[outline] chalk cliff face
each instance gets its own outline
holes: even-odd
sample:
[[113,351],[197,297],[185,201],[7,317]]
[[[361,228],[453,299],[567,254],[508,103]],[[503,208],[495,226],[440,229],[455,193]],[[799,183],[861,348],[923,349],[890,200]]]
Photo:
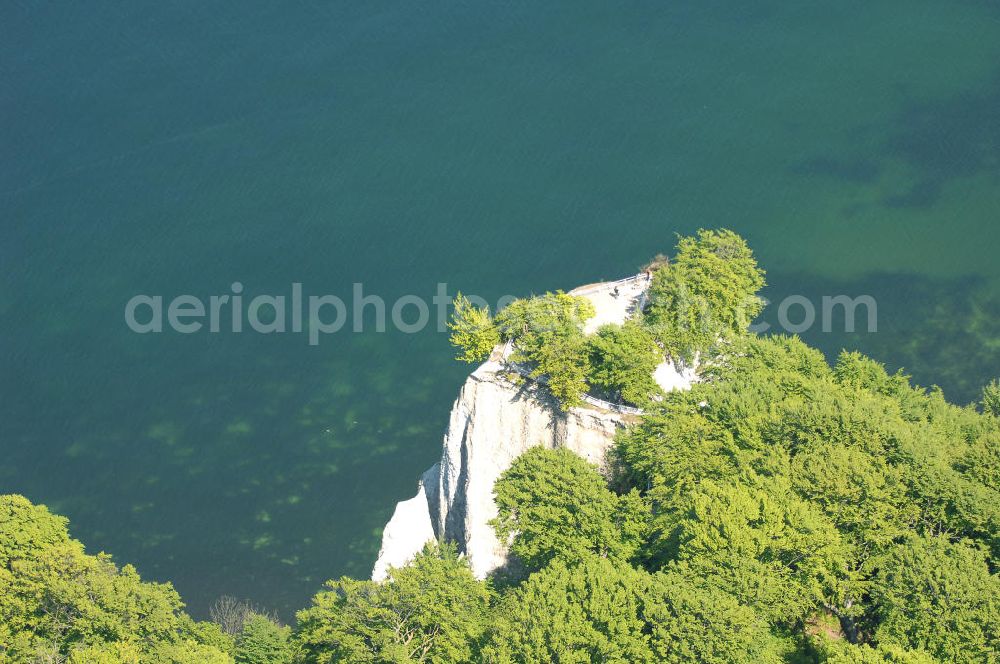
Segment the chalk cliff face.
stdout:
[[376,580],[384,578],[388,566],[399,566],[411,559],[428,540],[436,538],[455,541],[467,556],[476,575],[482,578],[505,562],[505,548],[497,539],[488,522],[498,514],[492,493],[495,481],[521,453],[534,446],[567,447],[595,464],[602,464],[615,432],[623,425],[623,414],[579,407],[563,413],[540,386],[529,381],[518,384],[504,377],[500,363],[487,361],[468,378],[453,406],[441,460],[423,475],[417,496],[399,504],[384,531],[382,548],[373,573]]
[[[506,546],[498,541],[489,521],[498,514],[493,497],[493,484],[521,453],[534,446],[566,447],[593,463],[602,466],[615,434],[632,415],[590,404],[563,412],[542,385],[508,372],[502,358],[495,355],[469,376],[453,406],[440,460],[423,474],[416,497],[399,503],[383,534],[382,547],[371,578],[384,580],[389,567],[406,565],[430,539],[454,541],[466,555],[476,576],[483,578],[506,562]],[[678,371],[672,363],[666,362],[654,374],[664,389],[686,389],[694,379],[694,371]],[[607,299],[606,293],[592,286],[584,295]]]

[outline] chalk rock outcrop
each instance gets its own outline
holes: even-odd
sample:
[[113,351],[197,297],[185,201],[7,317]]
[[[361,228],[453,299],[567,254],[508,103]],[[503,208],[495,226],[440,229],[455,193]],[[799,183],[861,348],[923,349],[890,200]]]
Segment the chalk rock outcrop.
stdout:
[[595,464],[601,464],[617,430],[624,424],[623,415],[589,408],[575,408],[563,413],[540,385],[527,381],[517,383],[506,376],[499,362],[486,362],[467,379],[452,409],[441,460],[423,474],[416,497],[399,503],[384,531],[381,551],[373,572],[373,579],[383,579],[389,566],[399,566],[409,561],[428,540],[438,538],[455,541],[467,556],[475,574],[481,578],[506,562],[505,548],[497,539],[489,523],[498,513],[492,494],[495,481],[521,453],[534,446],[567,447]]
[[[431,539],[454,541],[467,557],[476,576],[482,578],[506,563],[506,546],[499,541],[489,523],[498,513],[493,497],[494,483],[518,456],[533,446],[566,447],[593,463],[602,466],[615,434],[634,415],[612,408],[603,408],[590,404],[563,412],[544,386],[510,372],[503,358],[496,355],[476,369],[466,381],[452,409],[440,461],[422,474],[417,495],[399,504],[383,532],[382,546],[371,578],[383,580],[390,567],[406,565]],[[658,368],[655,377],[665,389],[687,389],[695,378],[692,370],[679,370],[668,361]],[[620,293],[620,287],[610,283],[603,291],[599,285],[577,290],[601,303],[601,297],[622,308],[622,312],[603,316],[605,322],[619,322],[626,314],[618,298],[608,298],[605,291]],[[639,298],[644,288],[628,296]]]

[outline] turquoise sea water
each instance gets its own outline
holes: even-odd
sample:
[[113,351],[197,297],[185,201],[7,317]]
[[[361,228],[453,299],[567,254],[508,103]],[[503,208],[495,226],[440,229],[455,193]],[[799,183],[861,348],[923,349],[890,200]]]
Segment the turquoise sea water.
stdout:
[[878,333],[824,333],[817,327],[803,336],[829,353],[855,346],[966,404],[1000,368],[1000,5],[989,0],[812,3],[738,2],[534,3],[269,3],[247,0],[240,3],[4,3],[0,20],[0,492],[19,492],[70,517],[74,536],[136,565],[147,578],[173,581],[197,616],[220,594],[240,595],[288,614],[330,577],[368,574],[393,503],[414,493],[416,476],[437,457],[449,407],[468,368],[453,362],[445,335],[341,331],[310,347],[302,334],[132,334],[123,322],[124,303],[136,293],[220,295],[240,280],[247,294],[284,293],[297,281],[308,293],[350,295],[354,282],[390,301],[406,293],[431,298],[439,282],[492,300],[626,275],[656,252],[671,250],[675,234],[725,225],[748,237],[769,272],[769,297],[872,294],[879,302]]

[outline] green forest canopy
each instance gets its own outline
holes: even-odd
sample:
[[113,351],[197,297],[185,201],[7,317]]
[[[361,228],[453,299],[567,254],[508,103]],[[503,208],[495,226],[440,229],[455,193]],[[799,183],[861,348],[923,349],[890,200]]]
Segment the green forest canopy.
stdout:
[[[345,578],[327,583],[290,628],[249,609],[235,622],[199,623],[188,617],[170,584],[144,583],[130,566],[116,567],[107,555],[90,556],[66,531],[66,521],[16,495],[0,497],[0,662],[303,662],[672,662],[907,663],[1000,661],[1000,427],[996,384],[985,387],[981,403],[961,408],[857,353],[843,353],[834,365],[796,338],[751,336],[737,326],[747,307],[743,291],[761,282],[737,284],[722,304],[733,309],[703,338],[702,383],[648,403],[644,417],[619,435],[605,473],[566,450],[533,449],[518,458],[496,484],[498,536],[511,540],[512,564],[495,578],[479,582],[452,543],[428,546],[410,566],[392,570],[386,583]],[[587,312],[568,296],[557,294],[478,324],[508,338],[534,316],[552,317],[553,335],[573,336],[564,323]],[[600,350],[563,339],[561,348],[586,359],[590,381],[596,352],[612,356],[614,367],[633,365],[624,348],[648,349],[632,329],[597,334]],[[721,269],[712,257],[708,273],[685,267],[685,279],[718,278]],[[715,258],[748,262],[729,242],[717,245]],[[658,350],[676,338],[642,322]],[[691,290],[711,296],[707,285],[694,283]]]

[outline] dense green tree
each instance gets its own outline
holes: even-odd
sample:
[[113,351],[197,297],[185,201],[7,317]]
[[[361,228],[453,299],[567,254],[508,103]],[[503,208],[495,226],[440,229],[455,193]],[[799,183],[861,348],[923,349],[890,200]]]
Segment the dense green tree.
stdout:
[[494,614],[488,644],[483,653],[483,661],[493,663],[548,664],[552,662],[567,664],[598,662],[626,664],[654,661],[647,625],[641,616],[644,596],[650,582],[649,575],[632,567],[594,556],[588,556],[572,565],[558,559],[528,579],[500,602]]
[[673,359],[694,362],[699,355],[714,350],[720,340],[724,337],[722,328],[714,318],[708,301],[698,295],[688,283],[686,274],[682,269],[673,265],[669,265],[654,272],[652,284],[649,290],[649,302],[644,313],[644,320],[656,340]]
[[218,650],[232,656],[235,652],[235,642],[233,638],[222,630],[221,626],[214,622],[206,621],[202,621],[196,622],[192,620],[188,619],[188,624],[185,630],[197,643],[213,647]]
[[646,514],[644,505],[636,492],[620,496],[609,490],[597,469],[576,454],[564,448],[552,449],[537,447],[524,453],[501,476],[493,488],[499,513],[493,524],[501,541],[511,541],[511,550],[530,572],[539,570],[556,556],[575,559],[590,553],[624,562],[636,552],[646,532]]
[[349,578],[328,582],[327,589],[314,596],[312,607],[299,612],[294,640],[297,646],[296,661],[322,664],[330,662],[387,663],[431,662],[439,664],[472,661],[485,626],[489,592],[485,585],[474,578],[466,562],[458,556],[453,546],[428,546],[409,566],[391,570],[387,582],[356,581]]
[[454,309],[448,326],[451,331],[450,342],[459,349],[458,359],[470,363],[480,362],[488,357],[493,348],[500,342],[499,332],[490,315],[488,307],[481,308],[473,306],[469,299],[458,293],[453,303]]
[[529,357],[534,366],[531,372],[531,376],[542,380],[559,403],[561,408],[565,410],[582,404],[582,397],[588,390],[587,377],[590,369],[586,352],[586,341],[582,334],[572,331],[565,333],[550,333],[547,337]]
[[21,495],[0,495],[0,568],[10,569],[14,561],[28,559],[38,556],[42,551],[60,545],[69,545],[70,539],[67,529],[68,519],[53,514],[43,505],[34,505]]
[[[70,654],[67,661],[71,664],[140,664],[142,655],[140,650],[134,643],[120,642],[102,643],[74,649]],[[58,661],[58,651],[54,650],[50,653],[36,657],[41,661]],[[221,660],[215,660],[222,662],[232,662],[228,658]]]
[[588,341],[590,370],[589,379],[591,384],[607,392],[612,399],[642,406],[650,404],[653,398],[663,394],[652,375],[664,358],[662,350],[646,327],[633,318],[622,325],[604,325]]
[[968,445],[957,440],[943,438],[930,444],[925,440],[908,441],[905,478],[910,490],[910,499],[919,511],[918,532],[926,534],[948,533],[954,537],[970,539],[989,547],[994,561],[1000,560],[1000,490],[994,486],[988,486],[977,480],[977,472],[970,469],[964,473],[955,469],[960,462],[953,461],[950,446],[964,451],[966,460],[971,450]]
[[51,514],[44,506],[35,506],[19,495],[0,496],[0,660],[14,662],[67,658],[74,662],[161,661],[186,662],[231,662],[230,656],[210,643],[212,628],[196,624],[183,612],[181,600],[170,584],[144,583],[131,565],[118,568],[107,554],[87,555],[82,544],[68,536],[65,519]]
[[1000,419],[1000,379],[993,381],[983,388],[982,405],[984,412]]
[[962,543],[952,543],[944,536],[930,537],[913,536],[883,556],[871,590],[878,622],[875,638],[879,643],[892,643],[909,648],[922,649],[942,661],[957,662],[995,662],[1000,655],[1000,580],[990,571],[982,551]]
[[987,487],[1000,488],[1000,431],[990,431],[979,436],[969,447],[962,458],[955,464],[957,468],[969,477]]
[[562,334],[574,331],[581,333],[585,322],[595,314],[593,304],[586,298],[557,291],[539,296],[516,300],[501,310],[495,319],[498,330],[503,340],[514,340],[520,352],[531,354],[553,334]]
[[690,359],[696,353],[711,350],[720,339],[745,333],[748,326],[763,308],[763,301],[756,295],[765,284],[763,271],[758,267],[751,250],[740,236],[728,230],[714,231],[700,230],[696,237],[679,238],[675,260],[655,270],[649,296],[646,320],[655,335],[672,356]]
[[647,413],[641,423],[619,435],[616,454],[626,481],[643,490],[652,507],[651,522],[651,549],[648,556],[662,564],[676,556],[678,533],[681,521],[690,510],[692,494],[703,481],[735,482],[740,475],[740,452],[731,432],[713,425],[703,409],[673,395],[664,407]]
[[[185,640],[178,642],[165,642],[156,644],[144,651],[131,642],[108,642],[77,648],[71,651],[67,661],[71,664],[144,664],[148,663],[191,664],[232,664],[233,660],[229,655],[211,646],[199,643],[193,640]],[[37,662],[48,661],[57,662],[61,660],[42,656]]]
[[293,651],[290,642],[290,628],[279,624],[267,616],[255,613],[250,615],[244,624],[242,631],[237,641],[235,651],[235,658],[236,664],[284,664],[291,662]]
[[499,603],[483,661],[528,663],[569,662],[667,663],[698,662],[709,664],[764,664],[781,661],[782,644],[772,636],[765,621],[724,593],[708,586],[698,586],[675,574],[652,574],[603,558],[587,555],[574,562],[556,561],[532,576]]
[[936,664],[936,660],[925,652],[918,650],[907,650],[894,644],[864,645],[852,644],[842,640],[835,640],[825,639],[816,650],[820,664]]
[[[926,391],[911,386],[909,377],[902,370],[890,375],[881,363],[855,352],[844,351],[839,356],[833,370],[833,378],[850,400],[856,401],[869,397],[884,404],[892,410],[891,415],[907,423],[928,420],[930,403]],[[955,411],[941,400],[946,409],[936,414],[950,417]]]
[[856,447],[847,447],[831,443],[814,445],[795,455],[790,466],[790,478],[798,493],[823,509],[839,530],[854,542],[876,552],[890,546],[911,528],[918,517],[918,510],[909,503],[902,469],[887,463],[883,458],[871,455]]
[[148,656],[140,656],[139,664],[146,664],[146,662],[160,662],[174,664],[230,664],[234,661],[229,654],[221,652],[216,648],[189,639],[179,642],[165,642],[157,644]]
[[825,602],[835,601],[847,577],[847,548],[835,527],[816,509],[776,482],[766,488],[753,488],[743,485],[723,486],[706,479],[693,493],[689,513],[680,521],[679,548],[674,568],[687,577],[705,579],[708,583],[733,594],[741,603],[751,606],[771,622],[788,624],[803,620]]
[[656,662],[679,664],[690,662],[709,664],[765,664],[782,661],[787,646],[772,634],[766,621],[752,609],[736,601],[730,594],[702,581],[693,582],[676,573],[657,573],[652,576],[652,581],[644,596],[643,616],[650,634],[650,645]]
[[840,385],[858,390],[868,390],[886,396],[900,397],[910,391],[909,379],[901,370],[891,376],[886,370],[884,365],[855,351],[842,351],[833,369],[834,378]]
[[495,320],[501,339],[513,342],[514,352],[511,359],[516,362],[528,363],[531,368],[531,377],[543,380],[564,409],[579,405],[588,388],[587,380],[590,370],[586,339],[583,333],[583,325],[595,312],[592,303],[585,298],[557,292],[513,302],[498,313]]

